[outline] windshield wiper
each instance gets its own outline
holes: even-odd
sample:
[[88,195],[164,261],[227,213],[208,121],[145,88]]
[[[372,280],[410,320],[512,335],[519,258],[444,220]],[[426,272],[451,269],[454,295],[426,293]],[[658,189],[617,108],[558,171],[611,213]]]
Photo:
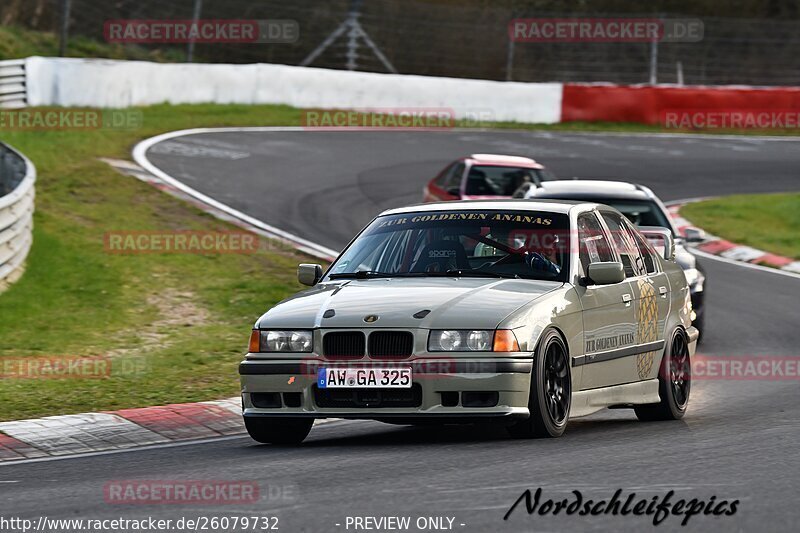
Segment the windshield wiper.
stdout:
[[502,273],[484,270],[470,270],[452,269],[438,275],[448,276],[469,277],[485,277],[509,279],[521,279],[518,274]]
[[387,273],[369,270],[359,270],[359,271],[348,273],[335,273],[329,275],[329,279],[333,280],[342,279],[366,279],[373,278],[392,277],[397,275],[395,274]]
[[494,272],[483,270],[468,270],[452,269],[444,272],[422,272],[390,273],[367,270],[345,273],[336,273],[328,275],[330,280],[349,279],[369,279],[380,278],[403,277],[474,277],[512,279],[522,279],[519,275]]

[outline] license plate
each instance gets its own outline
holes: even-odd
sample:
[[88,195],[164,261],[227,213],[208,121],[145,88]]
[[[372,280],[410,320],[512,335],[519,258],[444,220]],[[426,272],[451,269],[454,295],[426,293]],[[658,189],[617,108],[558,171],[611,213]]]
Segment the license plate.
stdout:
[[319,388],[410,388],[412,384],[412,373],[410,367],[384,369],[380,368],[321,368],[318,373],[318,379],[317,384]]

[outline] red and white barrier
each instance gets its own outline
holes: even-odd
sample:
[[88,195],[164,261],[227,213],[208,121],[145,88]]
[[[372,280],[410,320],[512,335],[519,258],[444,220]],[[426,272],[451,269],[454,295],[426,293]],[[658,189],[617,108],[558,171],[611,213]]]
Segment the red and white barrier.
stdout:
[[303,108],[348,109],[443,109],[454,118],[479,122],[504,121],[526,123],[551,123],[580,121],[629,122],[687,129],[740,128],[800,128],[800,87],[789,87],[629,85],[566,83],[528,83],[356,72],[269,64],[230,65],[226,64],[184,64],[88,59],[31,57],[26,60],[27,102],[33,106],[75,106],[121,108],[161,103],[282,104]]
[[749,127],[766,128],[797,128],[800,115],[800,88],[796,87],[695,86],[688,87],[635,85],[629,86],[603,84],[576,84],[570,83],[563,86],[561,122],[581,121],[628,122],[654,125],[658,124],[674,128],[745,128]]

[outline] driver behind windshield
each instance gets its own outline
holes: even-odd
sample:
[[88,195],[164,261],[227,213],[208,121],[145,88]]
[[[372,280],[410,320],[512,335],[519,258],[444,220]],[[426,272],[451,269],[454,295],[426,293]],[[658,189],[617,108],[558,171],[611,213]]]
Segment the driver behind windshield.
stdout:
[[474,211],[406,213],[379,217],[349,246],[329,271],[330,279],[368,277],[459,276],[564,280],[568,267],[568,217],[563,214],[538,212]]

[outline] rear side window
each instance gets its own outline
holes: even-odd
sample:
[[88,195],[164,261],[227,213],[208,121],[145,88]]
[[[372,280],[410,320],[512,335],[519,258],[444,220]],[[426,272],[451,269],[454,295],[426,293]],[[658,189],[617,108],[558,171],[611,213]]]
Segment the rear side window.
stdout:
[[444,189],[449,192],[452,190],[461,188],[461,183],[465,167],[464,163],[458,163],[451,169],[446,178],[442,187]]
[[582,276],[586,276],[589,264],[599,262],[610,262],[616,260],[607,237],[603,231],[601,224],[593,213],[585,213],[579,216],[578,223],[579,253],[582,271]]
[[635,277],[645,272],[643,259],[621,216],[613,213],[604,213],[602,215],[611,233],[612,241],[620,256],[627,278]]
[[503,196],[510,197],[525,183],[537,183],[541,181],[537,170],[528,168],[486,165],[473,165],[468,172],[466,186],[466,194],[478,196]]
[[457,165],[457,163],[453,163],[446,168],[446,169],[442,171],[436,179],[435,184],[440,187],[444,187],[447,181],[450,177],[454,169]]
[[624,220],[625,224],[628,231],[634,241],[643,260],[644,270],[649,274],[658,273],[658,261],[656,258],[656,253],[649,243],[633,226],[628,220]]

